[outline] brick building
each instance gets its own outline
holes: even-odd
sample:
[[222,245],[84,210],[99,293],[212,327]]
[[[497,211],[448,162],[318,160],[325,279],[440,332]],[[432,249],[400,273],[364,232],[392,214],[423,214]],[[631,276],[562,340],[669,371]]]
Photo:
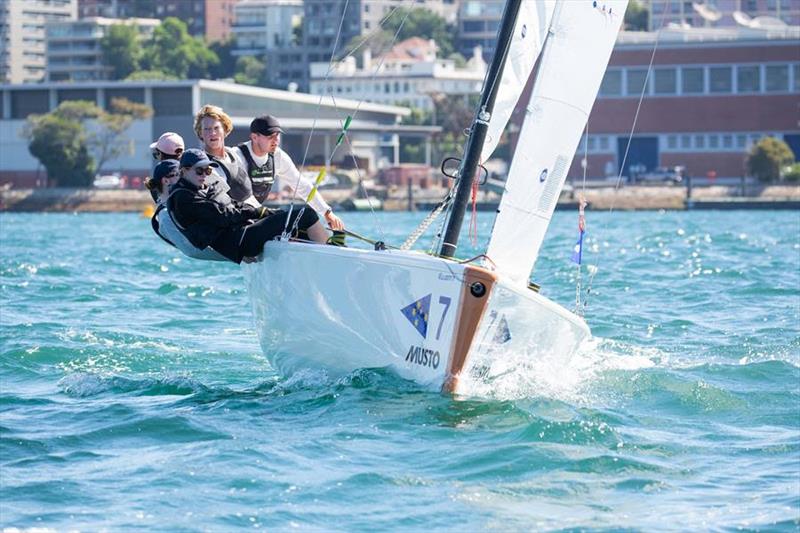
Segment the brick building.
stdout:
[[[588,143],[581,142],[570,171],[572,179],[583,175],[581,161],[587,149],[587,177],[594,178],[616,175],[625,161],[622,173],[627,176],[631,165],[642,165],[650,170],[658,166],[685,165],[690,176],[705,176],[712,172],[718,177],[739,177],[743,175],[746,155],[753,143],[768,134],[783,139],[800,158],[800,26],[767,30],[735,28],[668,30],[661,31],[650,74],[648,68],[656,41],[656,33],[623,32],[619,38],[588,122]],[[643,89],[644,94],[626,160],[625,153]],[[511,118],[519,127],[523,114],[519,108]]]

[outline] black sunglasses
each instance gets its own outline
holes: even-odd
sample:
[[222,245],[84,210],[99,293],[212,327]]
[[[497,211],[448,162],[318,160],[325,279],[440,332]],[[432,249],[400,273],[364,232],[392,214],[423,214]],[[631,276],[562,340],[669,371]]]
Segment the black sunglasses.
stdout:
[[208,166],[205,167],[195,168],[195,172],[198,176],[202,175],[206,175],[206,176],[210,175],[214,172],[213,171],[212,167]]

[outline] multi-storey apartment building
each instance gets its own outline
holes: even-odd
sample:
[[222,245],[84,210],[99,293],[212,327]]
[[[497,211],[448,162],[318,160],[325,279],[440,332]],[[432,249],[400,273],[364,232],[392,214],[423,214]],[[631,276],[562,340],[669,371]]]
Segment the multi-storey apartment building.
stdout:
[[123,20],[93,17],[76,21],[54,22],[48,23],[46,28],[47,52],[46,81],[85,81],[109,79],[110,67],[104,65],[102,56],[101,39],[107,34],[108,28],[115,24],[126,24],[135,26],[140,38],[146,39],[152,36],[153,31],[161,22],[157,19],[132,18]]
[[190,34],[203,37],[209,42],[227,39],[234,20],[233,9],[238,0],[78,0],[78,13],[81,18],[91,17],[124,18],[134,17],[163,19],[167,17],[178,17],[186,23]]
[[504,8],[505,2],[501,0],[463,0],[459,6],[458,15],[458,50],[462,55],[469,56],[476,46],[480,46],[483,52],[485,61],[489,61],[494,54],[497,35]]
[[26,83],[42,81],[45,77],[46,63],[46,40],[45,27],[47,23],[53,21],[74,20],[77,16],[77,0],[0,0],[0,82],[9,83]]
[[434,109],[434,98],[439,95],[454,96],[476,94],[480,92],[487,66],[481,55],[480,48],[476,47],[471,58],[464,67],[458,67],[453,60],[437,58],[435,42],[415,37],[397,44],[385,56],[381,62],[374,61],[368,50],[364,54],[361,68],[357,66],[355,57],[350,56],[337,63],[329,71],[329,62],[311,63],[310,93],[315,94],[330,94],[377,103],[406,105],[427,110]]
[[304,2],[302,34],[302,42],[297,45],[282,49],[272,58],[276,67],[272,73],[276,85],[286,87],[289,83],[294,84],[301,90],[309,90],[309,64],[315,62],[331,61],[333,55],[342,57],[347,51],[346,46],[355,36],[364,36],[380,30],[385,19],[395,15],[396,8],[425,8],[445,18],[452,18],[457,3],[453,0],[418,0],[411,2],[404,0],[316,0]]
[[230,30],[237,44],[232,55],[243,56],[262,56],[267,52],[294,44],[294,31],[302,24],[303,6],[303,0],[242,0],[235,5],[234,13],[236,22]]

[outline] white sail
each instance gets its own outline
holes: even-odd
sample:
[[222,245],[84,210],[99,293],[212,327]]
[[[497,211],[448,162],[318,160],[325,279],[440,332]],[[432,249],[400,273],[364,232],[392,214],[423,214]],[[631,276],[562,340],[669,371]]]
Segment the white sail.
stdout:
[[524,120],[487,252],[501,276],[506,276],[516,283],[526,284],[534,264],[605,71],[629,0],[566,0],[558,3],[553,18]]
[[490,120],[485,143],[481,153],[480,162],[485,162],[495,149],[534,67],[535,62],[540,53],[555,6],[555,0],[545,0],[541,1],[523,1],[519,12],[495,103],[494,111]]

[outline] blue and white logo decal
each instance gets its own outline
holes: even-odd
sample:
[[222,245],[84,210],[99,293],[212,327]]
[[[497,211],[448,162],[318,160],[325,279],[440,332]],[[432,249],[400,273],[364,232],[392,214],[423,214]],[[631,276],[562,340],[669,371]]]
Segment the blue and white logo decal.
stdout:
[[527,32],[527,25],[525,24],[523,24],[521,31],[521,37],[523,40],[526,36]]
[[547,180],[548,175],[548,171],[546,168],[542,170],[539,176],[539,182],[542,183]]
[[427,335],[428,320],[432,293],[425,296],[401,309],[402,313],[420,334],[425,339]]

